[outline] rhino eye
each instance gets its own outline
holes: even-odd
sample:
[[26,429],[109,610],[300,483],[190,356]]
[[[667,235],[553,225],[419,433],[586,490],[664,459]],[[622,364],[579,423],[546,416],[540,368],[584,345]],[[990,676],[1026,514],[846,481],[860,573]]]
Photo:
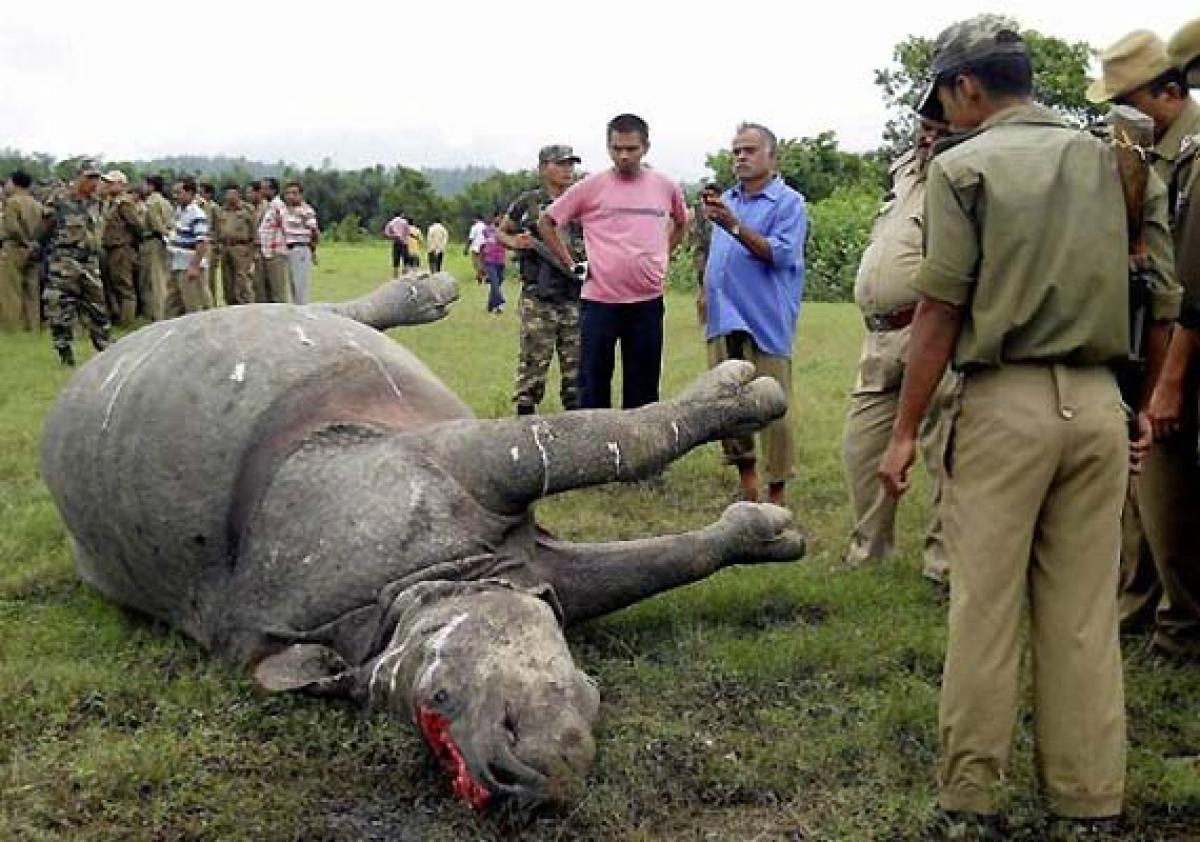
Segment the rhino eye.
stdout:
[[450,699],[449,693],[444,689],[439,689],[434,694],[432,698],[433,702],[440,707],[443,707],[447,705]]

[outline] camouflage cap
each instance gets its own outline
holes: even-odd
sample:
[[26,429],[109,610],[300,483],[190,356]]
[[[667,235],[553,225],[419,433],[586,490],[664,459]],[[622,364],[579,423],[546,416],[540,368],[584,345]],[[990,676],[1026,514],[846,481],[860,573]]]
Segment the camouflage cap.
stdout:
[[936,86],[938,77],[983,59],[999,55],[1028,55],[1026,46],[1020,34],[1019,25],[1010,18],[991,14],[982,14],[953,24],[941,32],[935,40],[930,65],[930,79],[918,102],[916,110],[921,116],[940,121],[945,119],[936,94]]
[[1167,46],[1169,59],[1172,64],[1187,75],[1189,85],[1193,87],[1200,87],[1200,42],[1200,17],[1189,22],[1179,29],[1169,40]]
[[102,173],[98,166],[94,160],[85,158],[78,161],[76,172],[77,176],[86,177],[101,177]]
[[571,161],[576,164],[581,163],[581,159],[573,152],[573,148],[569,145],[557,144],[553,144],[542,147],[539,151],[538,158],[538,165],[555,162]]
[[128,184],[128,178],[123,172],[118,169],[114,169],[100,176],[104,182],[124,185]]
[[1154,33],[1148,30],[1134,30],[1100,53],[1101,76],[1090,84],[1086,91],[1086,97],[1090,102],[1098,104],[1113,100],[1150,82],[1170,68],[1171,64],[1165,43]]

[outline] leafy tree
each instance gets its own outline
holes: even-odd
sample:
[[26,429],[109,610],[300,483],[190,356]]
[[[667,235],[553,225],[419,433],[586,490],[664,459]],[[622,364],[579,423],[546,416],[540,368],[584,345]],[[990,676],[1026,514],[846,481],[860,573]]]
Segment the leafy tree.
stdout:
[[[1022,34],[1027,44],[1034,70],[1034,86],[1037,99],[1058,112],[1071,122],[1081,126],[1101,115],[1101,110],[1087,102],[1084,94],[1088,83],[1087,69],[1093,48],[1084,41],[1070,42],[1032,30],[1025,30]],[[892,54],[892,64],[888,67],[875,70],[875,84],[881,88],[883,99],[893,114],[885,126],[883,137],[886,157],[890,159],[911,146],[915,121],[913,109],[928,80],[928,71],[932,55],[933,39],[913,35],[896,45]]]
[[538,185],[539,181],[536,171],[523,170],[515,173],[497,172],[485,179],[471,184],[453,199],[450,217],[457,232],[466,232],[476,217],[489,219],[497,213],[504,211],[517,195]]

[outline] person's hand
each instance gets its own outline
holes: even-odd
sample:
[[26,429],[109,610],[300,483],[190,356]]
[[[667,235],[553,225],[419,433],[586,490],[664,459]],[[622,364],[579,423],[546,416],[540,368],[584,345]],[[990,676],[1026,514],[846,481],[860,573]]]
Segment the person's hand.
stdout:
[[734,214],[716,193],[705,193],[702,202],[702,210],[705,218],[727,230],[737,224],[738,220]]
[[311,257],[312,265],[315,266],[319,265],[318,256],[316,249],[314,248],[311,252]]
[[1153,431],[1154,439],[1163,439],[1178,429],[1181,415],[1182,403],[1182,382],[1160,378],[1153,390],[1149,404],[1145,412]]
[[1146,412],[1138,412],[1133,421],[1136,425],[1137,436],[1130,439],[1129,458],[1130,473],[1135,474],[1140,474],[1144,465],[1145,460],[1153,444],[1154,434],[1152,423]]
[[915,459],[916,449],[915,437],[901,437],[894,433],[882,458],[878,470],[878,476],[889,496],[898,500],[907,490],[909,485],[908,472]]
[[534,248],[534,238],[529,232],[520,232],[513,237],[514,248],[523,250]]
[[194,264],[188,266],[186,270],[186,276],[188,280],[195,280],[199,277],[200,271],[200,267]]

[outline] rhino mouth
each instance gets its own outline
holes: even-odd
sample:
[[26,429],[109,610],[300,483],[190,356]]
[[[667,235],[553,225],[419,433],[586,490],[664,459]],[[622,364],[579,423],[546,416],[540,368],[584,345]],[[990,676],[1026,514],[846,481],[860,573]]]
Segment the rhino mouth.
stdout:
[[419,706],[417,712],[418,727],[438,762],[451,775],[453,794],[477,810],[483,810],[492,802],[493,794],[491,790],[472,776],[464,755],[450,733],[451,719],[424,706]]

